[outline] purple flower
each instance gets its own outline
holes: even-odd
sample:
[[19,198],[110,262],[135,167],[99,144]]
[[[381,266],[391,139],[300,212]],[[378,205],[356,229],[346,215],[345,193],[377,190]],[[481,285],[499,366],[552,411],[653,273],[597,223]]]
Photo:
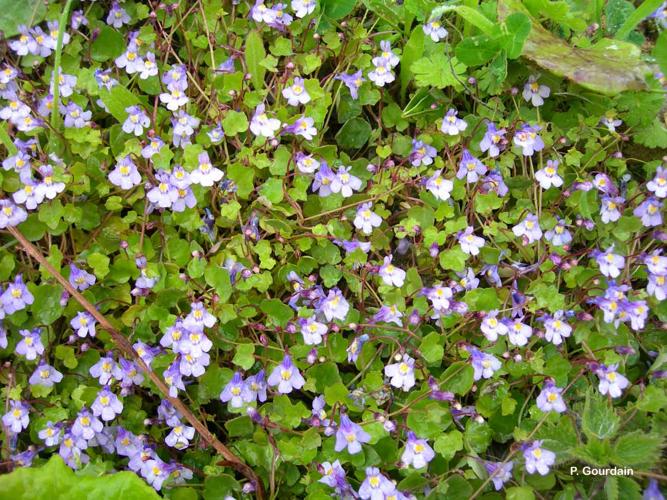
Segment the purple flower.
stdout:
[[301,173],[308,173],[306,174],[314,173],[320,166],[320,162],[314,159],[312,155],[307,155],[299,151],[295,156],[295,162],[298,169]]
[[538,217],[532,214],[528,214],[523,221],[512,228],[513,233],[518,237],[522,237],[524,246],[539,240],[542,236],[542,231],[539,225]]
[[38,189],[38,184],[32,177],[23,179],[23,188],[13,193],[13,199],[15,203],[25,205],[25,208],[29,210],[35,210],[44,200],[44,194],[42,190]]
[[417,469],[424,467],[435,457],[435,453],[426,440],[424,439],[417,438],[413,431],[409,431],[407,435],[408,438],[405,447],[404,451],[401,457],[401,461],[404,466],[412,466]]
[[329,167],[326,162],[322,162],[320,169],[315,174],[311,188],[312,192],[318,192],[318,196],[325,197],[333,193],[331,186],[336,179],[336,175]]
[[512,471],[514,463],[510,461],[506,463],[502,462],[491,462],[487,461],[484,464],[487,471],[493,483],[496,491],[498,491],[503,488],[504,484],[512,478]]
[[109,173],[108,177],[110,182],[124,190],[128,190],[140,184],[142,179],[135,164],[129,155],[126,155],[118,162],[115,169]]
[[183,322],[185,328],[203,331],[204,328],[210,328],[214,326],[217,320],[205,307],[202,302],[193,302],[191,305],[191,310]]
[[91,111],[85,111],[79,106],[73,102],[69,102],[64,108],[65,117],[64,120],[64,126],[70,128],[82,128],[86,126],[92,115]]
[[654,197],[649,197],[634,209],[633,214],[641,219],[642,224],[646,227],[660,226],[663,222],[661,212],[663,205],[662,201]]
[[120,6],[118,2],[113,2],[106,19],[106,23],[112,26],[117,29],[121,28],[125,24],[129,24],[131,19],[125,10]]
[[542,129],[539,125],[531,126],[524,123],[523,127],[516,132],[513,140],[514,144],[522,148],[522,154],[525,156],[532,156],[536,151],[540,151],[545,147],[541,137],[536,133]]
[[142,149],[141,154],[142,157],[148,159],[152,158],[154,155],[159,153],[161,149],[164,145],[164,141],[158,136],[152,136],[149,143]]
[[328,331],[328,329],[326,325],[315,320],[314,316],[307,318],[299,318],[300,331],[306,345],[319,345]]
[[291,0],[291,7],[295,12],[295,16],[298,18],[302,18],[312,13],[315,9],[317,4],[316,0]]
[[37,44],[36,42],[30,33],[28,27],[24,25],[20,25],[16,28],[20,35],[17,39],[9,41],[8,46],[15,52],[17,56],[23,56],[37,52]]
[[369,340],[369,335],[363,334],[354,338],[347,349],[346,349],[348,356],[347,355],[348,362],[355,363],[362,348],[364,343]]
[[271,138],[274,137],[276,132],[281,126],[280,120],[273,118],[269,118],[265,111],[265,104],[259,104],[256,108],[250,123],[250,130],[255,136]]
[[349,305],[338,288],[329,290],[328,295],[321,298],[317,305],[317,311],[324,315],[327,321],[331,321],[335,319],[341,320],[341,321],[345,319],[349,310]]
[[102,422],[98,419],[85,407],[83,407],[78,414],[72,426],[71,430],[72,436],[80,437],[88,441],[94,438],[96,434],[101,432],[103,428]]
[[552,229],[545,232],[545,239],[552,244],[556,246],[563,246],[569,244],[572,240],[572,236],[570,232],[566,227],[566,222],[558,217],[556,226]]
[[447,112],[442,122],[440,130],[445,134],[453,136],[457,135],[462,132],[467,128],[468,124],[464,120],[457,117],[458,112],[455,108],[450,108]]
[[509,191],[509,190],[504,181],[500,172],[496,170],[492,170],[482,179],[482,183],[480,187],[480,191],[484,194],[494,192],[500,197],[505,196]]
[[113,420],[116,416],[121,414],[123,409],[123,404],[114,393],[113,394],[107,385],[100,391],[99,391],[95,400],[91,407],[93,414],[97,417],[101,417],[102,420],[106,422]]
[[184,65],[176,64],[163,74],[162,81],[169,91],[179,90],[184,91],[188,88],[187,71]]
[[347,74],[339,74],[334,78],[341,81],[346,85],[350,92],[352,99],[357,100],[358,98],[358,92],[362,84],[365,80],[362,75],[362,70],[360,70],[355,73],[349,75]]
[[437,170],[431,177],[426,180],[425,187],[438,199],[442,201],[447,201],[451,196],[451,192],[453,188],[453,182],[442,177],[441,174],[442,170]]
[[218,124],[216,127],[207,132],[207,134],[212,144],[218,144],[222,142],[224,138],[224,131],[221,124]]
[[646,183],[647,190],[653,193],[655,197],[662,198],[667,197],[667,168],[659,166],[656,171],[654,178]]
[[549,97],[550,93],[550,88],[544,85],[540,85],[537,81],[537,77],[533,76],[530,76],[528,82],[524,85],[524,89],[522,94],[524,99],[528,102],[530,102],[536,107],[543,106],[545,98]]
[[160,421],[164,421],[168,426],[173,427],[180,424],[182,416],[173,406],[167,399],[163,399],[158,407],[157,412],[159,422]]
[[245,401],[249,401],[251,398],[246,387],[240,372],[235,372],[232,378],[224,388],[220,395],[221,402],[229,402],[232,408],[238,408],[242,407]]
[[623,256],[613,253],[614,248],[613,245],[603,252],[595,250],[590,254],[596,261],[599,267],[601,273],[605,276],[612,278],[617,278],[625,266],[625,259]]
[[198,184],[205,187],[210,187],[221,180],[223,176],[223,172],[219,169],[212,166],[211,162],[207,153],[204,152],[198,155],[198,168],[190,173],[190,181],[194,184]]
[[355,454],[360,452],[362,448],[361,444],[370,442],[370,435],[364,431],[359,425],[352,422],[346,414],[340,416],[340,424],[336,432],[335,452],[339,452],[346,448],[350,454]]
[[311,100],[310,96],[305,88],[304,81],[301,77],[295,77],[293,82],[291,86],[288,86],[283,89],[282,94],[288,101],[288,104],[292,106],[298,106],[301,104],[306,104]]
[[544,412],[554,411],[558,413],[563,413],[567,409],[561,395],[563,389],[555,386],[550,380],[544,386],[537,398],[536,402],[539,409]]
[[338,495],[344,498],[344,494],[349,494],[350,487],[347,481],[345,471],[338,460],[332,463],[328,462],[323,462],[320,467],[322,472],[322,476],[318,482],[325,484],[335,489]]
[[349,173],[352,167],[340,166],[336,174],[331,181],[329,189],[334,193],[340,193],[345,198],[352,196],[353,192],[361,189],[362,183],[361,179]]
[[6,314],[12,314],[17,311],[25,309],[27,305],[33,304],[34,300],[33,296],[24,284],[22,274],[17,274],[13,283],[9,284],[8,288],[4,291],[0,297],[0,303]]
[[469,255],[473,255],[474,256],[479,254],[480,250],[485,245],[485,241],[482,237],[475,236],[473,232],[474,230],[472,226],[468,226],[466,229],[458,234],[457,238],[463,252]]
[[373,61],[374,65],[374,69],[368,73],[368,79],[377,85],[377,86],[382,87],[386,84],[393,82],[395,80],[395,76],[393,72],[385,60],[378,58],[374,58]]
[[134,134],[135,136],[139,136],[143,134],[145,128],[150,127],[150,119],[144,110],[139,106],[128,106],[125,110],[128,115],[122,126],[123,131],[128,134]]
[[47,387],[52,387],[54,383],[58,383],[63,379],[63,375],[53,367],[43,362],[35,369],[28,382],[32,385],[41,385]]
[[666,498],[662,494],[658,485],[657,481],[654,479],[650,479],[648,487],[643,492],[642,500],[663,500]]
[[295,135],[304,137],[308,141],[312,140],[317,134],[317,130],[314,126],[314,121],[311,117],[299,117],[292,125],[285,125],[282,133],[287,133]]
[[187,353],[180,356],[179,370],[182,375],[188,376],[201,377],[205,372],[205,368],[210,364],[210,354],[203,352],[198,355]]
[[483,138],[479,145],[481,152],[487,152],[491,158],[496,158],[504,147],[506,130],[505,128],[498,130],[495,125],[495,124],[490,121],[486,123],[487,129]]
[[558,174],[558,160],[548,160],[546,166],[535,173],[535,178],[542,189],[546,190],[552,187],[560,187],[563,183],[563,179]]
[[104,89],[109,90],[119,82],[110,76],[112,69],[110,68],[106,70],[97,69],[94,74],[95,79],[99,87]]
[[390,494],[395,496],[396,485],[380,472],[378,468],[374,467],[368,467],[366,470],[366,476],[359,489],[359,498],[363,499],[378,500],[382,500],[386,498],[390,498]]
[[268,386],[278,386],[278,391],[282,394],[288,394],[294,389],[299,389],[304,385],[305,381],[298,369],[293,363],[289,355],[285,355],[281,363],[277,366],[274,369],[268,378]]
[[442,39],[446,38],[449,32],[444,28],[439,20],[432,20],[422,26],[423,32],[432,39],[432,41],[437,43]]
[[564,311],[558,311],[552,316],[547,316],[544,321],[545,329],[545,339],[555,345],[559,345],[562,343],[562,339],[569,337],[572,331],[572,327],[561,319],[564,315]]
[[89,372],[92,377],[97,378],[99,383],[104,386],[108,385],[112,379],[121,380],[123,376],[122,370],[112,357],[110,354],[102,358],[90,368]]
[[151,52],[147,52],[145,57],[146,58],[142,60],[142,64],[138,71],[140,79],[145,80],[149,78],[158,74],[158,69],[157,65],[155,61],[155,55]]
[[373,228],[378,227],[382,224],[382,219],[379,215],[372,211],[372,203],[368,202],[360,205],[357,209],[353,223],[355,227],[367,235],[372,234]]
[[399,57],[392,51],[390,41],[386,40],[380,41],[381,54],[373,59],[373,65],[385,64],[387,66],[392,68],[397,66],[400,61]]
[[508,332],[508,327],[501,319],[500,322],[497,318],[498,311],[494,310],[487,313],[481,324],[481,329],[486,338],[490,341],[493,342],[497,341],[498,337],[506,335]]
[[401,319],[403,315],[398,309],[395,305],[390,306],[382,305],[378,312],[373,316],[373,322],[382,322],[393,323],[399,326],[403,326]]
[[169,395],[172,397],[177,397],[178,393],[178,390],[185,390],[185,386],[183,382],[178,359],[177,359],[163,372],[163,376],[165,381],[169,388]]
[[530,445],[524,445],[523,454],[525,461],[525,465],[526,471],[530,474],[537,472],[543,476],[548,474],[550,466],[554,465],[556,456],[554,452],[541,448],[543,442],[540,440],[532,442]]
[[54,182],[53,175],[53,167],[49,165],[42,165],[37,169],[42,177],[42,181],[37,188],[46,199],[53,199],[61,192],[65,189],[65,183],[61,182]]
[[478,181],[480,177],[487,172],[487,167],[470,153],[467,149],[464,149],[456,176],[459,179],[466,178],[467,183],[473,183]]
[[16,354],[25,356],[27,360],[33,360],[44,353],[44,346],[41,340],[40,333],[41,335],[41,328],[36,328],[30,331],[28,330],[20,330],[19,333],[23,338],[17,344],[15,350]]
[[620,210],[625,202],[625,199],[619,196],[615,197],[604,195],[601,198],[601,207],[600,212],[602,223],[616,222],[620,218],[622,214]]
[[522,317],[511,320],[505,320],[508,331],[508,337],[510,345],[521,346],[526,345],[533,332],[532,328],[528,325],[522,322]]
[[121,395],[127,394],[129,389],[134,385],[138,385],[142,383],[144,379],[143,375],[135,362],[127,360],[124,358],[120,358],[119,362],[123,375],[121,382]]
[[156,456],[154,456],[141,464],[141,474],[149,485],[150,484],[155,490],[159,491],[161,488],[165,480],[169,478],[171,471],[167,464]]
[[497,358],[490,354],[482,352],[478,349],[471,347],[469,350],[471,354],[471,361],[474,372],[474,380],[479,380],[482,378],[487,379],[492,377],[495,372],[499,370],[502,366],[501,362]]
[[29,421],[29,409],[28,405],[20,401],[10,400],[9,403],[10,409],[2,418],[3,425],[8,428],[9,431],[16,434],[28,427]]
[[170,433],[165,439],[165,444],[180,450],[187,448],[190,444],[190,440],[194,438],[195,431],[194,427],[182,425],[178,425],[173,427]]
[[48,421],[43,429],[38,432],[38,437],[43,440],[46,446],[55,446],[59,444],[61,440],[62,434],[62,429],[59,423],[54,424],[52,421]]
[[437,153],[436,149],[430,145],[424,143],[424,142],[413,139],[412,142],[412,150],[409,157],[410,161],[413,166],[430,165],[433,163],[433,159],[436,157]]
[[155,186],[150,189],[146,195],[149,201],[161,208],[169,208],[179,199],[179,189],[172,184],[171,176],[166,171],[161,171],[156,173],[155,177],[158,182]]
[[249,403],[253,402],[256,400],[263,402],[267,400],[267,383],[265,379],[265,373],[263,369],[256,374],[248,377],[245,382],[245,393],[247,398],[245,401]]
[[59,454],[67,464],[69,466],[76,469],[89,461],[89,457],[84,453],[82,451],[88,448],[88,442],[82,437],[67,431],[64,436],[62,442],[60,443]]
[[606,115],[600,119],[600,124],[606,127],[609,132],[615,132],[617,127],[619,127],[623,122],[619,119],[615,119],[613,115]]
[[72,14],[70,21],[70,25],[73,30],[78,30],[82,26],[88,26],[89,23],[82,10],[75,10]]
[[96,280],[95,276],[89,273],[84,270],[80,269],[74,264],[70,264],[70,272],[69,281],[72,286],[78,290],[82,291],[86,289],[95,284]]
[[393,255],[384,256],[383,265],[379,269],[378,273],[384,283],[390,286],[394,286],[399,288],[403,286],[406,275],[405,271],[392,265]]
[[394,387],[401,388],[405,391],[409,391],[415,384],[415,379],[414,368],[415,360],[406,354],[399,359],[397,363],[385,365],[384,372],[385,376],[390,377],[390,384]]
[[620,397],[623,389],[627,388],[630,384],[629,380],[624,376],[617,372],[618,364],[613,364],[607,367],[607,366],[601,363],[595,372],[599,378],[599,384],[598,388],[601,394],[604,395],[608,394],[612,398]]

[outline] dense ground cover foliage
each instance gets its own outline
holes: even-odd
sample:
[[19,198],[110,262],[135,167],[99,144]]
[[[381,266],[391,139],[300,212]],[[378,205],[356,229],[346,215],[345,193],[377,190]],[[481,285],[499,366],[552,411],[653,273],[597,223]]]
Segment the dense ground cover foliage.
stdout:
[[[667,171],[662,165],[667,141],[663,109],[667,67],[667,6],[653,0],[517,0],[442,2],[427,0],[294,0],[281,4],[202,0],[187,2],[0,2],[5,57],[0,70],[0,339],[2,422],[2,497],[167,498],[509,498],[661,498],[665,412],[667,260],[663,219]],[[616,468],[617,476],[583,475],[585,467]]]

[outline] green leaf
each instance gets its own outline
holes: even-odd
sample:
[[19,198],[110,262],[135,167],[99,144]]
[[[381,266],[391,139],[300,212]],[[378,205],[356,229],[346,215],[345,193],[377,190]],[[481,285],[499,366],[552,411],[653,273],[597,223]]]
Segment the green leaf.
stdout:
[[535,500],[535,495],[531,487],[524,486],[516,486],[506,489],[506,500]]
[[344,17],[351,13],[358,2],[355,0],[320,0],[320,5],[323,15],[333,20],[336,20]]
[[239,366],[245,370],[249,370],[253,366],[255,362],[254,352],[255,348],[254,344],[241,344],[236,346],[235,351],[234,357],[232,361],[235,365]]
[[257,31],[254,30],[249,32],[245,40],[245,59],[248,72],[250,73],[252,82],[256,90],[260,90],[264,89],[264,77],[266,70],[261,64],[266,56],[262,35]]
[[349,149],[359,149],[365,145],[370,137],[371,133],[371,126],[367,121],[361,118],[352,118],[343,125],[336,135],[336,141],[342,148]]
[[240,490],[240,485],[233,476],[226,474],[221,474],[216,476],[207,476],[204,482],[204,490],[203,492],[205,500],[224,500],[229,497],[231,493]]
[[284,328],[293,316],[293,309],[278,299],[265,299],[260,304],[261,311],[265,313],[273,323]]
[[30,306],[35,320],[40,324],[49,325],[56,321],[61,316],[63,311],[63,307],[60,303],[62,291],[61,287],[47,284],[42,284],[31,290],[34,298],[34,303]]
[[229,110],[227,112],[222,120],[222,126],[226,136],[234,136],[241,132],[248,130],[249,123],[245,113]]
[[424,50],[424,42],[425,36],[421,25],[417,25],[413,30],[407,42],[403,48],[400,67],[401,97],[404,100],[407,87],[414,74],[411,70],[412,64],[417,60],[422,57]]
[[100,29],[98,36],[91,45],[91,56],[96,61],[104,62],[110,59],[114,59],[122,54],[125,48],[125,41],[121,33],[117,30],[104,24]]
[[4,475],[0,484],[0,497],[16,500],[28,500],[52,498],[84,499],[89,498],[100,498],[122,500],[148,500],[160,498],[152,487],[135,474],[127,471],[93,477],[77,475],[68,467],[58,455],[54,455],[44,466],[19,468],[8,474]]
[[437,18],[446,13],[454,11],[468,23],[474,26],[484,33],[487,34],[492,34],[495,29],[494,23],[486,17],[478,10],[467,6],[460,5],[458,6],[442,6],[434,9],[431,15],[431,18]]
[[457,59],[468,66],[476,66],[484,64],[494,58],[500,49],[500,45],[496,39],[490,36],[482,34],[477,36],[467,37],[462,40],[456,45],[455,52]]
[[126,108],[140,104],[139,100],[135,95],[122,85],[119,84],[114,86],[111,90],[102,89],[100,92],[100,97],[111,115],[119,122],[123,123],[127,117]]
[[661,72],[667,75],[667,31],[663,30],[660,33],[656,41],[653,49],[652,54],[660,68]]
[[459,395],[466,395],[471,389],[474,382],[474,371],[471,365],[465,362],[456,362],[451,364],[440,377],[440,380],[446,381],[440,386],[444,390],[449,391]]
[[444,350],[443,346],[444,342],[444,337],[437,332],[432,332],[422,339],[419,349],[424,360],[430,365],[436,364],[439,365],[444,357]]
[[607,399],[591,389],[587,391],[582,420],[582,430],[589,438],[592,437],[602,439],[613,437],[619,425],[620,419]]
[[18,2],[10,0],[0,0],[0,30],[3,34],[5,40],[13,37],[19,33],[18,28],[21,24],[31,27],[40,23],[45,17],[47,10],[47,4],[41,0],[22,0]]
[[219,298],[219,303],[224,303],[228,301],[232,291],[231,283],[229,273],[226,269],[214,264],[209,264],[204,273],[204,277],[207,284],[215,289],[215,291]]
[[664,0],[644,0],[640,6],[636,8],[634,12],[628,16],[626,20],[616,33],[616,37],[620,40],[624,40],[629,36],[631,31],[642,21],[659,8],[662,4]]
[[663,438],[657,435],[652,435],[640,430],[637,430],[620,436],[614,445],[613,452],[612,462],[620,466],[626,466],[630,467],[635,466],[650,469],[656,464],[659,459],[664,442]]
[[[627,0],[608,0],[605,9],[606,29],[608,33],[612,35],[616,33],[635,9],[633,4]],[[622,39],[626,37],[618,37]]]
[[486,288],[476,288],[478,289],[471,290],[466,293],[462,301],[469,305],[469,311],[488,311],[498,309],[501,303],[496,289]]
[[[572,47],[564,40],[551,33],[529,16],[532,26],[521,55],[559,76],[565,77],[586,88],[607,95],[615,95],[626,90],[639,90],[647,88],[644,77],[650,70],[640,59],[640,49],[633,44],[616,40],[603,39],[591,47]],[[529,13],[519,0],[498,0],[499,17],[504,18],[515,12]]]
[[437,438],[433,447],[435,451],[441,455],[446,460],[450,460],[455,456],[456,452],[463,449],[463,434],[457,430],[453,430]]
[[465,267],[465,263],[468,256],[461,250],[460,246],[456,246],[456,247],[446,250],[440,253],[439,260],[440,266],[445,270],[463,271]]
[[509,15],[505,21],[505,25],[508,32],[508,37],[504,40],[503,45],[507,53],[507,57],[510,59],[515,59],[520,56],[525,42],[530,32],[532,26],[529,17],[519,12]]
[[440,89],[451,86],[458,90],[462,90],[463,86],[462,81],[466,66],[455,57],[448,59],[443,53],[436,53],[428,57],[422,58],[414,62],[411,66],[411,70],[415,75],[415,81],[418,86],[425,87],[433,86]]
[[87,260],[88,265],[93,269],[95,276],[99,279],[104,278],[109,272],[109,265],[110,261],[109,257],[103,254],[95,252],[88,255]]

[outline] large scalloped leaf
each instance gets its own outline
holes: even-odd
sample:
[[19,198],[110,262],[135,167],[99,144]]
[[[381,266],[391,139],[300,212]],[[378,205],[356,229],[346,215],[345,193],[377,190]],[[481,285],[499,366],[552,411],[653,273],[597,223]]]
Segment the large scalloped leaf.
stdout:
[[20,468],[7,475],[3,475],[0,481],[0,498],[10,498],[14,500],[28,500],[66,498],[72,500],[98,498],[125,500],[151,500],[160,498],[155,491],[134,473],[127,471],[96,477],[88,477],[76,476],[58,455],[54,455],[46,464],[40,467]]
[[514,12],[522,12],[531,18],[532,28],[523,47],[522,55],[531,60],[541,67],[559,76],[565,77],[586,88],[607,95],[615,95],[626,90],[641,90],[646,89],[645,77],[651,70],[640,58],[640,49],[634,44],[618,40],[604,39],[591,48],[581,48],[573,47],[547,30],[531,17],[523,5],[518,0],[498,0],[498,15],[501,20]]

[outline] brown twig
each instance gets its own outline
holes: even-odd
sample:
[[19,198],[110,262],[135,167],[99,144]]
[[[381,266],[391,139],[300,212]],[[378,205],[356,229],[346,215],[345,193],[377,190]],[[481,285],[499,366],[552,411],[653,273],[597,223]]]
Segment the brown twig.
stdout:
[[9,231],[21,245],[25,252],[39,262],[65,289],[82,307],[94,317],[100,326],[110,334],[112,342],[124,354],[135,362],[148,376],[162,394],[195,429],[201,437],[221,455],[229,466],[245,476],[255,486],[257,498],[261,500],[265,498],[265,494],[263,484],[255,472],[209,431],[205,424],[200,421],[180,399],[169,396],[169,389],[163,380],[154,372],[149,367],[134,350],[128,339],[112,326],[110,322],[78,291],[70,284],[68,280],[53,267],[39,250],[25,238],[23,234],[14,227],[9,227]]

